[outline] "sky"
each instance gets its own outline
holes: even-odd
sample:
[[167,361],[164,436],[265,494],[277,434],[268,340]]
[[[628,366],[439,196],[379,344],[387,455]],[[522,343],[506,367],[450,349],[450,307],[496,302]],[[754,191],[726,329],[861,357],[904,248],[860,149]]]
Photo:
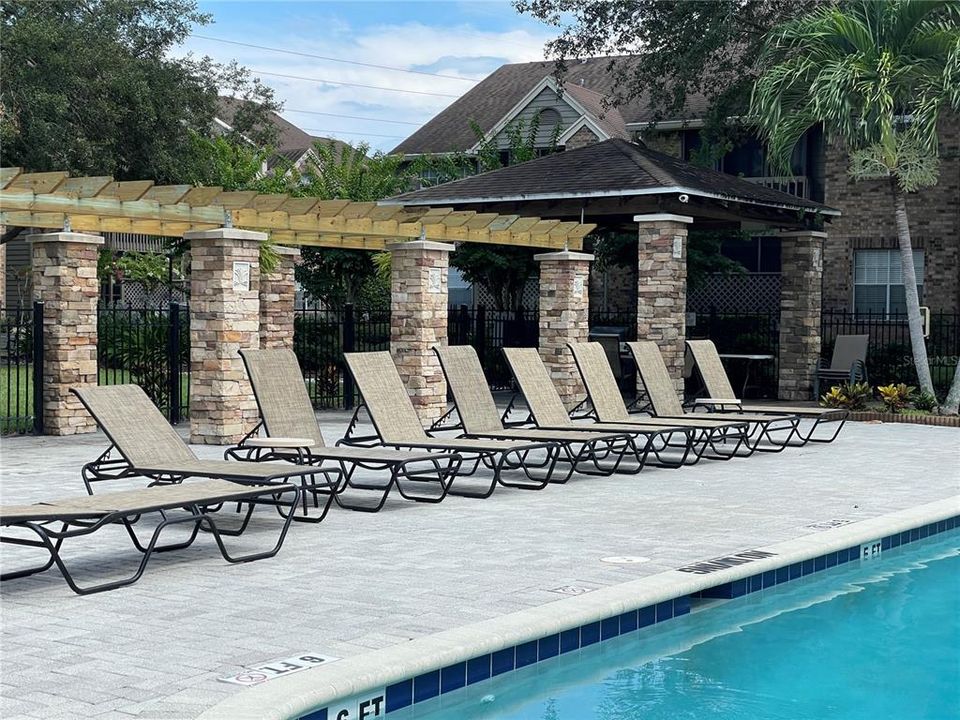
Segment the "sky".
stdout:
[[[249,0],[245,2],[201,0],[199,9],[214,16],[212,24],[196,28],[193,35],[175,54],[191,52],[225,62],[235,59],[270,85],[284,105],[283,117],[313,135],[336,137],[354,144],[365,140],[374,150],[389,150],[503,63],[543,60],[545,42],[554,37],[557,30],[516,12],[508,2],[491,1],[351,2]],[[294,52],[417,71],[423,74],[350,64],[289,53]],[[375,87],[327,84],[323,80]],[[221,41],[261,46],[256,48]]]

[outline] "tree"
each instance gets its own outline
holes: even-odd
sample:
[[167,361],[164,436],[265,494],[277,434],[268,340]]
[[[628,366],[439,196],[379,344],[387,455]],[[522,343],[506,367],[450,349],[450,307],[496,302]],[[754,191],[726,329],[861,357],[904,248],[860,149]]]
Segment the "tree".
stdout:
[[[405,166],[402,157],[385,155],[379,152],[369,156],[367,144],[355,147],[328,142],[315,144],[316,159],[290,185],[295,188],[294,194],[325,199],[346,199],[362,202],[376,201],[408,190],[420,166]],[[303,261],[296,270],[298,280],[310,294],[330,307],[339,307],[347,303],[355,303],[362,298],[382,301],[385,293],[371,284],[384,284],[382,268],[380,274],[372,253],[368,251],[303,247],[302,252]],[[385,283],[389,286],[389,272]]]
[[119,179],[152,179],[159,183],[183,183],[187,168],[197,165],[193,135],[211,136],[219,92],[257,101],[237,117],[235,130],[258,145],[271,143],[277,131],[263,120],[266,112],[278,108],[271,91],[236,64],[220,65],[205,57],[172,58],[169,51],[187,37],[194,25],[207,25],[212,17],[198,11],[196,0],[58,0],[54,2],[6,1],[0,7],[0,32],[3,38],[2,82],[0,86],[0,160],[4,166],[19,165],[34,171],[65,170],[77,175],[112,175]]
[[517,310],[521,307],[523,290],[529,278],[536,276],[538,263],[532,258],[539,250],[532,248],[487,245],[476,243],[461,243],[451,255],[451,264],[461,272],[465,280],[473,284],[482,286],[490,293],[498,310]]
[[729,118],[743,114],[767,31],[786,20],[796,16],[825,0],[703,0],[696,2],[677,2],[673,0],[514,0],[515,8],[561,29],[560,36],[546,44],[549,55],[558,61],[558,75],[565,73],[568,60],[611,55],[608,70],[612,77],[611,104],[620,105],[645,97],[656,119],[682,117],[689,95],[701,95],[707,100],[709,137],[725,145],[723,129]]
[[899,245],[912,349],[920,387],[926,393],[934,394],[923,334],[905,195],[936,184],[938,175],[938,122],[942,109],[960,109],[960,3],[956,0],[862,0],[845,5],[823,7],[786,23],[770,34],[761,58],[764,72],[755,83],[750,109],[768,143],[772,164],[786,169],[795,144],[806,130],[821,123],[829,137],[844,144],[850,154],[850,174],[856,180],[884,179],[892,201]]

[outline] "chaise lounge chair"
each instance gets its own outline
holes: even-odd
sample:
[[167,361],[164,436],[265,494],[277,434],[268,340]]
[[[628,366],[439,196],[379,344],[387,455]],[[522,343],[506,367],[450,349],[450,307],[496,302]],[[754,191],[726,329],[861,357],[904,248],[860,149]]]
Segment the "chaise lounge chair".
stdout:
[[[572,343],[568,345],[571,351],[587,392],[586,402],[591,409],[588,415],[603,423],[616,423],[634,425],[640,427],[662,424],[663,420],[634,413],[630,413],[622,397],[603,348],[595,342],[582,343]],[[737,456],[743,446],[749,455],[753,452],[744,443],[749,431],[749,423],[732,418],[716,420],[709,418],[692,418],[674,418],[669,421],[683,427],[693,429],[699,442],[698,449],[701,457],[724,460]],[[727,445],[732,442],[733,448]]]
[[[648,451],[639,449],[630,434],[605,434],[581,430],[548,430],[504,427],[475,349],[470,345],[434,347],[453,397],[454,405],[446,417],[455,412],[461,423],[457,426],[439,426],[443,429],[463,429],[462,437],[533,441],[556,441],[563,450],[562,460],[570,467],[566,479],[575,471],[589,475],[609,475],[617,472],[638,473],[642,468]],[[630,455],[636,462],[625,467],[622,461]],[[612,463],[604,463],[608,458],[612,458]],[[585,469],[584,463],[593,467]]]
[[[733,413],[734,418],[739,413],[756,413],[769,416],[792,415],[815,420],[805,434],[798,429],[797,436],[802,444],[809,442],[831,442],[837,437],[850,413],[844,409],[828,409],[813,407],[774,405],[755,405],[745,404],[736,397],[714,343],[710,340],[689,340],[687,343],[704,384],[708,397],[695,400],[696,405],[704,406],[713,411]],[[815,438],[814,433],[820,425],[832,422],[839,422],[835,432],[827,437]]]
[[[145,488],[63,499],[32,505],[0,505],[0,525],[6,532],[0,534],[0,542],[12,545],[45,549],[49,555],[47,562],[41,565],[1,574],[2,582],[41,573],[56,564],[70,588],[78,594],[83,595],[110,590],[134,583],[141,577],[153,553],[185,548],[192,544],[202,526],[212,534],[224,559],[231,563],[248,562],[276,555],[282,545],[298,502],[299,488],[290,484],[243,485],[223,480],[209,480],[172,485],[158,485]],[[92,534],[113,523],[122,523],[136,549],[142,554],[138,568],[130,577],[82,587],[76,582],[60,554],[64,541]],[[285,517],[278,539],[272,549],[234,557],[227,551],[221,535],[232,534],[221,530],[206,508],[226,502],[254,503],[269,496],[271,504],[286,508]],[[193,522],[193,530],[187,540],[163,546],[156,544],[161,533],[167,526]],[[145,545],[140,540],[132,526],[144,515],[156,512],[163,517]],[[167,512],[182,508],[187,509],[187,515],[167,516]],[[38,539],[22,536],[17,530],[33,532]],[[281,495],[291,495],[289,502],[281,503]]]
[[[644,437],[647,441],[647,463],[661,467],[675,468],[696,463],[701,454],[697,447],[694,429],[663,423],[642,426],[623,423],[605,423],[577,424],[570,417],[544,365],[536,348],[505,348],[503,352],[515,381],[528,407],[529,417],[522,422],[533,422],[539,429],[590,431],[605,433],[627,433],[634,437]],[[668,456],[667,452],[673,449],[680,449],[680,458]],[[513,399],[504,414],[504,419],[509,416],[514,403]],[[649,454],[654,455],[655,461],[650,461]]]
[[[288,349],[249,349],[239,351],[249,375],[262,421],[238,445],[225,451],[224,457],[247,461],[283,460],[312,465],[322,469],[334,466],[345,482],[335,497],[338,504],[349,509],[374,512],[382,508],[392,488],[396,488],[401,497],[419,502],[440,502],[446,496],[449,486],[461,463],[459,455],[422,452],[412,453],[383,448],[327,447],[309,397],[295,353]],[[348,488],[379,493],[379,500],[373,504],[346,501],[344,491]],[[354,478],[357,468],[389,472],[386,482]],[[416,490],[430,485],[433,489],[426,493]]]
[[[424,429],[389,352],[345,353],[345,359],[364,400],[356,409],[345,436],[338,444],[369,446],[382,445],[403,449],[415,449],[460,454],[464,463],[449,491],[453,495],[483,498],[490,496],[498,485],[531,490],[542,489],[552,481],[557,460],[561,451],[557,443],[551,442],[534,443],[503,440],[439,438],[429,436]],[[459,487],[461,479],[474,476],[482,465],[492,471],[491,480],[479,489]],[[354,434],[361,414],[365,409],[375,428],[376,435],[361,436]],[[526,479],[507,479],[503,477],[503,470],[521,470]]]
[[[652,341],[633,341],[627,343],[635,359],[637,370],[646,391],[654,417],[667,422],[677,419],[686,419],[695,422],[702,422],[695,414],[685,413],[657,344]],[[760,452],[780,452],[788,445],[792,437],[798,433],[799,418],[795,415],[786,415],[774,417],[768,415],[742,414],[737,416],[737,420],[749,423],[749,435],[745,442],[750,450]]]
[[[264,463],[258,464],[199,459],[181,438],[138,385],[111,385],[107,386],[87,386],[71,389],[108,437],[111,444],[97,459],[83,466],[82,476],[88,491],[92,496],[94,483],[119,479],[141,477],[150,480],[149,486],[179,483],[190,477],[212,478],[259,485],[294,479],[300,480],[302,508],[294,517],[298,521],[321,522],[340,487],[340,479],[337,474],[310,467],[299,467],[284,463]],[[251,501],[244,522],[244,528],[255,503],[275,504],[269,500],[257,498]],[[325,498],[319,515],[309,514],[309,506],[319,507],[320,497]],[[232,531],[221,530],[221,534],[236,534]],[[115,450],[119,457],[112,457]]]

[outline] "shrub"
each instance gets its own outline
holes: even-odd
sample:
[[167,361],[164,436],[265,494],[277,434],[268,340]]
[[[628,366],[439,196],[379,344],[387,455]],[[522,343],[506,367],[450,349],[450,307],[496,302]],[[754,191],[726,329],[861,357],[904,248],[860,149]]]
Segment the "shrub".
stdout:
[[857,383],[844,383],[839,386],[832,386],[830,391],[821,397],[821,405],[830,408],[841,408],[853,411],[864,410],[872,394],[870,386],[866,383]]
[[918,411],[931,412],[935,411],[939,405],[937,399],[933,394],[925,392],[920,392],[913,400],[912,404],[914,409],[918,410]]
[[916,388],[902,383],[878,386],[878,391],[884,404],[891,413],[898,413],[908,406],[912,399]]

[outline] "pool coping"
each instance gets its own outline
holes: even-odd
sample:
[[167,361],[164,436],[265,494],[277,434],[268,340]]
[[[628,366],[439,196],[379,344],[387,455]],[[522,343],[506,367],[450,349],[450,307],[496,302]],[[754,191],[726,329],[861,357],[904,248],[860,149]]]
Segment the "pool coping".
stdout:
[[240,691],[199,715],[200,720],[285,720],[302,716],[335,703],[468,660],[651,605],[700,592],[855,546],[873,542],[887,536],[952,518],[960,514],[960,494],[945,499],[768,545],[736,551],[758,556],[729,567],[706,566],[704,575],[689,569],[712,561],[707,559],[684,566],[686,572],[674,569],[486,620],[432,634],[380,650],[349,657],[338,662],[277,679]]

